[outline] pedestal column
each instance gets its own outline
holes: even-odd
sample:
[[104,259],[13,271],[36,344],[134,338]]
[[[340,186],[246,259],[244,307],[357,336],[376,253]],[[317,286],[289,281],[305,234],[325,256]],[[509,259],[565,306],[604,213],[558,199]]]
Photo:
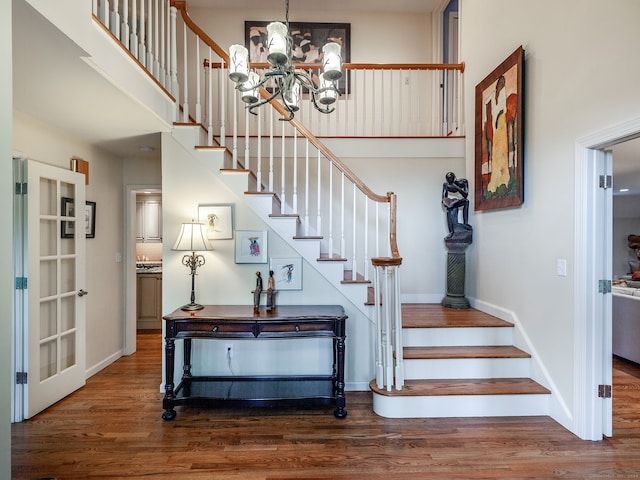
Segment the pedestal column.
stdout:
[[445,244],[448,250],[447,259],[447,287],[446,294],[441,303],[444,307],[459,309],[465,309],[470,308],[469,303],[465,296],[465,284],[466,256],[465,251],[472,242],[472,234],[470,230],[464,233],[464,235],[456,234],[449,237],[445,238]]

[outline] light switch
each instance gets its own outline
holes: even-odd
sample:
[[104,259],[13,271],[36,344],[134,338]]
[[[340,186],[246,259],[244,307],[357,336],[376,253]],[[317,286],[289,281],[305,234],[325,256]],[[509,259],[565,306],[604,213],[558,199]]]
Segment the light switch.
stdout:
[[557,275],[560,276],[567,276],[567,260],[565,259],[557,259]]

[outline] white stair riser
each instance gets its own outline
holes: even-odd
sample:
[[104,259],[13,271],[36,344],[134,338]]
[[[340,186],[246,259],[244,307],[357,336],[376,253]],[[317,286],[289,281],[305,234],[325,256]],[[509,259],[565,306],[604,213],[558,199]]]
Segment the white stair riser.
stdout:
[[298,221],[297,217],[273,217],[269,219],[269,224],[280,233],[283,237],[287,238],[291,237],[292,238],[297,235]]
[[513,345],[513,328],[509,327],[492,327],[488,328],[403,328],[403,344],[405,347],[412,346],[422,346],[426,347],[435,346],[496,346]]
[[449,396],[386,396],[373,393],[373,410],[378,415],[389,418],[427,418],[460,417],[515,416],[540,416],[549,414],[549,395],[532,394],[512,395],[471,395]]
[[321,252],[319,239],[298,239],[294,241],[296,245],[296,250],[305,258],[319,258]]
[[190,125],[178,125],[173,127],[172,131],[172,135],[174,139],[178,140],[187,150],[192,150],[195,146],[200,145],[207,145],[200,140],[200,131],[199,127],[194,126]]
[[412,359],[404,361],[405,379],[454,379],[495,378],[521,378],[530,376],[530,358],[473,358],[471,359]]

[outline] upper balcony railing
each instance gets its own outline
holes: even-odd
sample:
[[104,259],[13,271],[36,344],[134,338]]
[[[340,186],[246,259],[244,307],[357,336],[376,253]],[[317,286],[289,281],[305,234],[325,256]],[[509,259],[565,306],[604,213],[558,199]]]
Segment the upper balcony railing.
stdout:
[[[343,65],[344,76],[340,86],[342,93],[337,102],[335,112],[330,115],[321,114],[310,105],[310,99],[303,95],[302,104],[296,118],[318,137],[431,137],[464,135],[464,122],[461,99],[464,64],[374,64],[352,63]],[[233,120],[234,102],[240,111],[245,107],[227,79],[226,52],[213,50],[200,36],[193,34],[185,24],[176,22],[176,11],[171,10],[171,0],[93,0],[95,15],[130,52],[178,101],[181,111],[176,113],[176,121],[195,121],[213,127],[210,131],[224,134]],[[299,68],[306,70],[312,75],[318,71],[320,65],[300,64]],[[210,94],[214,102],[211,116],[206,109],[205,99]],[[252,69],[260,74],[269,67],[265,64],[251,64]],[[248,135],[257,135],[257,125],[254,121],[249,127]],[[245,136],[246,122],[238,124],[238,135]],[[172,2],[180,6],[187,2]],[[266,115],[261,126],[266,127]],[[176,40],[172,45],[172,34]]]

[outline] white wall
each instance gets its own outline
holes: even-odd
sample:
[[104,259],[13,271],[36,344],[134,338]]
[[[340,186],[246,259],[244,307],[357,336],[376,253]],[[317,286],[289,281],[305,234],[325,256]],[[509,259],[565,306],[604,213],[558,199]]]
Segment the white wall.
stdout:
[[[629,61],[628,46],[640,44],[640,32],[635,24],[640,12],[640,3],[635,0],[618,0],[612,3],[593,0],[538,1],[516,0],[461,0],[461,57],[466,63],[465,77],[466,119],[474,118],[474,87],[521,44],[525,51],[525,118],[524,127],[525,201],[522,207],[477,213],[470,220],[475,226],[474,243],[468,252],[471,272],[468,289],[476,300],[511,311],[521,323],[558,389],[557,393],[571,406],[574,388],[573,337],[576,321],[573,308],[574,288],[574,171],[576,139],[637,117],[640,110],[640,98],[637,87],[640,82],[640,64]],[[467,176],[472,177],[474,169],[474,122],[467,121]],[[568,277],[556,276],[556,262],[558,258],[568,259]]]
[[[5,206],[0,214],[3,226],[13,225],[13,210],[7,207],[13,203],[12,163],[10,159],[12,154],[12,46],[12,2],[0,2],[0,43],[3,47],[0,51],[0,62],[3,66],[0,76],[0,104],[4,105],[0,110],[0,159],[0,178],[4,178],[4,187],[0,188],[0,204]],[[4,406],[0,415],[0,478],[7,479],[11,477],[11,409],[6,407],[11,405],[12,335],[5,334],[0,336],[0,403]],[[0,244],[4,253],[0,256],[0,326],[4,332],[12,332],[13,279],[12,270],[12,228],[2,228],[0,234]]]
[[86,188],[86,200],[96,201],[96,237],[86,241],[87,266],[87,284],[85,289],[89,292],[86,302],[87,323],[86,328],[86,364],[88,372],[92,374],[121,355],[123,336],[123,280],[122,263],[116,263],[116,253],[123,253],[123,225],[122,164],[121,160],[106,152],[56,130],[54,126],[44,124],[14,110],[13,127],[13,148],[31,159],[68,169],[71,157],[76,156],[88,161],[90,183]]
[[[413,13],[409,14],[342,11],[338,13],[321,9],[313,10],[298,10],[294,5],[290,7],[290,22],[318,22],[349,23],[351,32],[351,63],[430,63],[432,58],[431,15],[426,13]],[[227,52],[230,45],[238,43],[245,44],[245,21],[284,21],[284,8],[275,10],[243,9],[213,9],[189,7],[190,17]]]

